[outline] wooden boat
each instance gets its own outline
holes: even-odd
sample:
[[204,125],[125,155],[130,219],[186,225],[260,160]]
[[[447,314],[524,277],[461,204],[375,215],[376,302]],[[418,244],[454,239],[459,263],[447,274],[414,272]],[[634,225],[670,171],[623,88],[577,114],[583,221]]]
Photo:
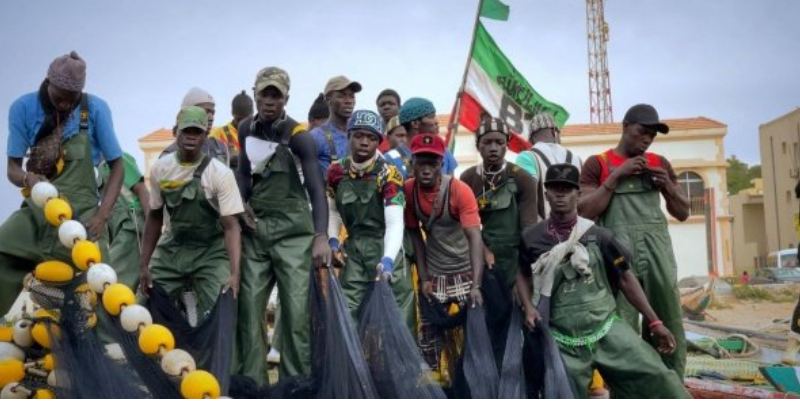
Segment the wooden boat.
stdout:
[[708,285],[696,287],[681,293],[680,298],[681,306],[684,312],[692,316],[701,316],[713,300],[714,294],[714,286],[716,279],[712,277]]

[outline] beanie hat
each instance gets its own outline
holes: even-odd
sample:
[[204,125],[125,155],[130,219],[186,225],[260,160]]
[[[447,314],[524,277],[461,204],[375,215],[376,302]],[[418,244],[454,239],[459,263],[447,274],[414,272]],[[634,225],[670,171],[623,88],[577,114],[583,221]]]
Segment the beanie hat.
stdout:
[[210,103],[215,104],[213,97],[206,91],[197,87],[192,87],[188,92],[183,99],[181,106],[183,107],[190,106],[195,106],[199,104],[206,103]]
[[347,130],[348,135],[355,130],[365,130],[375,134],[382,140],[385,136],[383,122],[382,118],[375,112],[367,110],[358,110],[353,112],[348,121]]
[[310,108],[308,115],[309,121],[313,119],[327,119],[329,116],[329,109],[328,105],[325,101],[324,94],[320,93]]
[[435,114],[436,111],[434,106],[431,101],[423,98],[415,98],[408,99],[401,107],[399,114],[399,118],[400,124],[405,124],[431,114]]
[[76,92],[81,92],[85,86],[86,72],[86,63],[74,50],[69,54],[56,58],[50,65],[47,74],[47,78],[51,84],[64,90]]
[[243,89],[243,91],[235,96],[232,101],[232,115],[237,116],[252,116],[254,111],[253,101],[247,93]]

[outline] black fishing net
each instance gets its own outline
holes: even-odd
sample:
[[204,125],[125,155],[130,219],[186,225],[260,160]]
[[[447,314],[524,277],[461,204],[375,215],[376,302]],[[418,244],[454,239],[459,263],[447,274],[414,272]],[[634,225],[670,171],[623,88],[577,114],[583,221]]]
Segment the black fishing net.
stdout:
[[576,391],[568,374],[557,343],[549,331],[550,298],[543,295],[537,307],[542,319],[538,321],[533,332],[525,332],[525,345],[523,351],[525,373],[528,384],[528,397],[533,398],[556,399],[576,399]]
[[483,274],[481,288],[486,314],[488,332],[496,364],[499,372],[501,371],[509,326],[510,317],[513,305],[511,295],[503,274],[499,271],[484,269]]
[[446,399],[444,392],[433,376],[430,368],[421,356],[415,340],[402,320],[395,298],[387,282],[381,280],[370,285],[359,311],[359,336],[361,340],[364,354],[376,388],[380,398],[401,399]]
[[73,398],[77,399],[88,398],[102,399],[119,398],[146,398],[150,396],[139,380],[136,373],[126,363],[113,360],[106,353],[106,348],[90,323],[97,323],[93,312],[87,310],[83,302],[87,294],[75,291],[86,281],[80,277],[59,289],[63,292],[58,321],[46,319],[40,320],[47,324],[56,371],[51,384],[55,393],[58,398]]
[[463,355],[463,386],[457,377],[456,395],[468,394],[468,398],[481,399],[494,399],[498,397],[499,375],[496,366],[490,338],[486,323],[486,315],[484,307],[478,306],[468,308],[465,336],[465,343]]
[[527,399],[525,377],[523,367],[523,336],[522,313],[520,309],[512,306],[506,341],[498,391],[498,398],[503,399]]
[[318,270],[319,278],[312,275],[311,288],[313,378],[318,382],[318,397],[328,399],[364,399],[379,398],[361,348],[361,343],[355,329],[351,315],[337,279],[326,269]]
[[237,302],[232,292],[221,293],[211,312],[195,327],[191,326],[173,299],[157,284],[149,292],[148,307],[151,313],[154,323],[163,325],[171,331],[175,337],[176,347],[187,351],[195,360],[199,369],[207,370],[216,377],[220,385],[222,395],[227,395],[228,391],[233,355],[233,345],[235,336],[237,312]]

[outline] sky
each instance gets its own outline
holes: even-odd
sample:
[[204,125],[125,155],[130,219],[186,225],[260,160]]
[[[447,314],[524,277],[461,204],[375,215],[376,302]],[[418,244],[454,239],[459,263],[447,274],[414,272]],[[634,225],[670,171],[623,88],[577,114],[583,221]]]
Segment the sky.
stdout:
[[[273,65],[287,69],[292,81],[287,113],[303,122],[312,102],[330,77],[342,74],[362,83],[364,90],[357,95],[357,108],[375,109],[374,99],[383,88],[395,88],[404,99],[419,95],[431,99],[439,112],[449,113],[465,69],[478,0],[462,0],[242,1],[180,0],[79,0],[75,1],[11,0],[0,2],[0,48],[5,56],[0,64],[0,102],[0,152],[5,156],[9,107],[20,95],[37,90],[52,59],[75,49],[88,63],[86,91],[104,98],[111,107],[117,135],[124,150],[144,161],[136,139],[162,127],[171,127],[184,94],[194,85],[208,90],[217,100],[216,125],[230,120],[230,101],[239,91],[251,89],[258,69]],[[758,126],[800,107],[800,27],[795,16],[800,15],[800,2],[789,0],[650,0],[606,0],[605,16],[610,28],[608,55],[615,120],[620,121],[627,107],[644,101],[655,106],[662,118],[708,117],[727,124],[726,155],[735,155],[749,164],[759,163]],[[572,114],[568,123],[589,123],[585,1],[504,0],[511,8],[509,22],[487,21],[483,23],[513,64],[544,97],[565,107]],[[0,219],[8,216],[19,204],[18,190],[6,180],[6,164],[0,166]]]

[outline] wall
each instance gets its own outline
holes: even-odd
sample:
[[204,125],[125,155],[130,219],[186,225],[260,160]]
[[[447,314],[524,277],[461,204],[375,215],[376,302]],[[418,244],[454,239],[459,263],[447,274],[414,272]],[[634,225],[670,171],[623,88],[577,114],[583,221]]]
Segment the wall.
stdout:
[[745,193],[730,197],[731,213],[734,217],[733,226],[733,250],[735,274],[740,274],[743,270],[751,271],[757,267],[757,258],[765,256],[768,252],[766,239],[765,226],[764,197],[759,195],[749,195]]
[[798,166],[800,162],[800,108],[759,127],[759,138],[761,151],[762,173],[764,184],[764,204],[767,244],[769,251],[787,248],[791,245],[796,247],[800,238],[796,232],[793,217],[798,211],[798,203],[794,194],[794,187],[798,180]]

